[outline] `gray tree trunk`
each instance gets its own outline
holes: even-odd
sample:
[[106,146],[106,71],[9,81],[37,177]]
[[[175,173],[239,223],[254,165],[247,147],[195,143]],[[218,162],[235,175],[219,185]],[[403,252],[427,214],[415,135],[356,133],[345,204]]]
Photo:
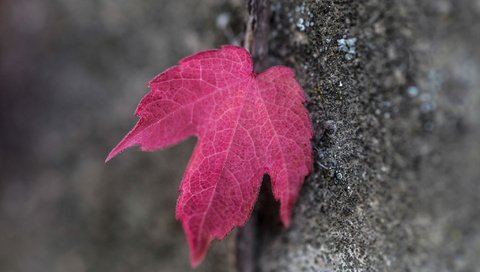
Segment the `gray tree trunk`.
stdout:
[[320,1],[273,1],[270,51],[271,61],[294,66],[309,98],[308,105],[315,128],[315,170],[307,180],[297,204],[291,229],[261,241],[257,262],[257,271],[479,271],[480,263],[480,72],[480,1],[432,1],[394,0],[337,1],[324,0]]

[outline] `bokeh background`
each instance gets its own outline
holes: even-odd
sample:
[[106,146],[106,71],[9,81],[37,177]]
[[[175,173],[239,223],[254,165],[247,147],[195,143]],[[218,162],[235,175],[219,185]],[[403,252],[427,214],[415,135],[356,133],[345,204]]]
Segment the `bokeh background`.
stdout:
[[[137,104],[147,91],[146,82],[182,58],[197,51],[219,46],[225,33],[225,25],[232,15],[227,12],[233,8],[243,8],[243,1],[151,0],[136,1],[116,0],[56,0],[42,1],[20,0],[0,0],[0,271],[36,272],[133,271],[190,271],[188,246],[180,223],[175,220],[175,207],[179,184],[195,142],[194,138],[167,150],[151,153],[142,153],[137,150],[129,150],[106,165],[104,160],[109,151],[137,121],[133,114]],[[197,271],[225,271],[234,259],[228,253],[233,243],[227,242],[216,243],[204,263]]]

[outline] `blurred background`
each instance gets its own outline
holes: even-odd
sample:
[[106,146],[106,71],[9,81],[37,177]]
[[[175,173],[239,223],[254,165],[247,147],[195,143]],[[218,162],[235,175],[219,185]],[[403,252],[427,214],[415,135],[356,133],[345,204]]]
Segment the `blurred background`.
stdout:
[[[188,247],[181,225],[175,218],[175,206],[181,179],[195,142],[193,139],[164,151],[145,154],[132,149],[105,165],[103,161],[110,150],[138,120],[133,114],[137,104],[147,91],[146,83],[165,69],[177,63],[181,58],[200,50],[216,47],[225,42],[223,28],[233,15],[227,12],[233,9],[243,10],[244,1],[190,0],[145,0],[141,1],[109,0],[96,1],[62,0],[37,1],[25,0],[0,0],[0,271],[46,271],[50,272],[117,271],[190,271]],[[234,259],[227,254],[232,243],[228,241],[214,244],[205,262],[197,271],[225,271]]]

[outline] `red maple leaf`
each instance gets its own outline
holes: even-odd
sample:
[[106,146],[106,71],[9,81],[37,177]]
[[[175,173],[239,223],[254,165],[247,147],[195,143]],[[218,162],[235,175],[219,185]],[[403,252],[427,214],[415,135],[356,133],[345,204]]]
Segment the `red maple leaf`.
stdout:
[[192,136],[198,136],[198,141],[182,181],[176,212],[177,219],[181,220],[189,242],[192,266],[197,266],[204,258],[213,238],[222,239],[236,226],[241,226],[245,224],[254,206],[264,174],[268,174],[271,179],[273,194],[280,203],[280,219],[287,228],[290,224],[292,210],[305,177],[310,172],[312,164],[312,149],[310,140],[314,132],[308,114],[303,104],[305,100],[303,90],[295,79],[293,69],[280,66],[273,67],[258,75],[253,72],[253,63],[250,55],[245,49],[235,46],[225,46],[221,49],[201,52],[184,59],[179,64],[158,75],[149,84],[151,90],[141,101],[136,111],[140,119],[136,125],[107,157],[106,162],[125,149],[137,145],[143,150],[156,150],[170,146]]

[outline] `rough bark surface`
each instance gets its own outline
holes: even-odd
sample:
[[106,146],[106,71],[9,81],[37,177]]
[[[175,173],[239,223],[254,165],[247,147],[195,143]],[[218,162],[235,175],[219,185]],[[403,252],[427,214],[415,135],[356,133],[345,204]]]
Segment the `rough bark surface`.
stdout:
[[480,248],[480,96],[480,57],[478,43],[480,35],[480,1],[332,1],[279,1],[273,4],[274,19],[269,54],[276,60],[286,60],[297,69],[310,98],[309,106],[316,130],[316,170],[307,181],[296,209],[292,228],[267,241],[263,241],[258,271],[478,271]]

